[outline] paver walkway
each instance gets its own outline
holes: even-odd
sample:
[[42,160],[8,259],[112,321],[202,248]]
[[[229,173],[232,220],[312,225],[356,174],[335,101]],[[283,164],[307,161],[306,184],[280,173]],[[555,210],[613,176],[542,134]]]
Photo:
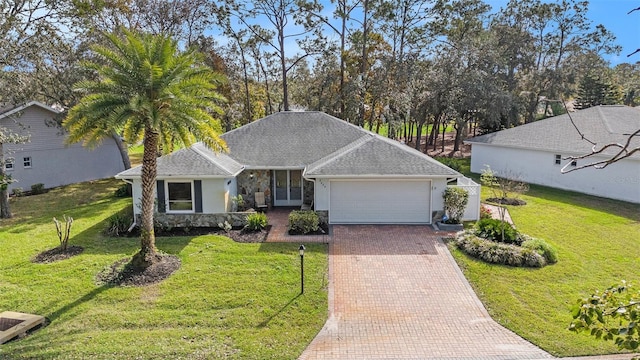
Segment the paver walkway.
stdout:
[[330,283],[329,298],[330,316],[326,324],[302,355],[300,359],[545,359],[551,356],[492,320],[462,275],[445,246],[439,239],[442,235],[425,226],[369,226],[365,225],[343,226],[334,225],[330,243]]

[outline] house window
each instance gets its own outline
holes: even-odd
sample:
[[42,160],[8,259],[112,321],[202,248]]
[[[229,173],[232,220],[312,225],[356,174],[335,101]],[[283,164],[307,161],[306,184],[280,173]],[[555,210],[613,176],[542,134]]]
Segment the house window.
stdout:
[[5,165],[5,170],[13,170],[14,168],[14,166],[13,159],[6,159],[5,162],[4,167]]
[[576,165],[577,167],[577,160],[573,160],[571,163],[571,166],[575,167]]
[[555,163],[556,165],[560,165],[561,163],[561,155],[557,154],[555,156]]
[[31,168],[32,164],[32,162],[31,157],[24,157],[23,160],[23,164],[24,168]]
[[193,193],[193,182],[166,182],[167,201],[168,205],[167,210],[169,212],[194,212]]

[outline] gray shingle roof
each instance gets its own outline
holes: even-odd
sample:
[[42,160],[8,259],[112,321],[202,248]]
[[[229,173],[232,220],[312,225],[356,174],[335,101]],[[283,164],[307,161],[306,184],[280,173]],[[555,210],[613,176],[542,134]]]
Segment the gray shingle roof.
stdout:
[[364,140],[359,141],[352,146],[342,149],[326,158],[310,165],[307,169],[306,176],[343,176],[347,175],[366,176],[392,176],[396,175],[413,176],[432,176],[455,177],[460,174],[416,150],[400,143],[373,134],[369,134]]
[[[374,134],[339,119],[320,112],[281,112],[267,117],[221,135],[229,147],[229,154],[216,154],[200,143],[193,146],[159,158],[157,166],[159,177],[178,176],[218,176],[223,177],[234,176],[245,167],[250,168],[275,169],[280,168],[307,168],[307,176],[437,176],[456,177],[460,174],[419,152],[407,146]],[[141,176],[141,166],[118,173],[117,178],[137,177]]]
[[[195,176],[214,177],[233,177],[243,169],[243,166],[232,159],[227,154],[219,153],[215,153],[201,143],[197,143],[192,146],[161,157],[157,159],[157,177]],[[116,177],[121,178],[137,177],[141,176],[141,165],[119,173]]]
[[[590,152],[592,145],[582,139],[571,123],[569,116],[565,114],[512,128],[476,137],[465,141],[469,143],[487,144],[500,146],[562,152],[568,154],[584,154]],[[622,143],[626,142],[630,133],[640,129],[640,109],[626,106],[617,105],[613,106],[598,106],[571,113],[571,116],[579,129],[589,139],[600,145],[611,143]],[[633,140],[634,146],[640,146],[640,137]],[[631,157],[640,158],[640,152]]]
[[222,135],[227,144],[234,159],[248,167],[274,168],[281,167],[303,167],[359,139],[368,133],[361,129],[344,121],[320,112],[280,112],[256,121]]

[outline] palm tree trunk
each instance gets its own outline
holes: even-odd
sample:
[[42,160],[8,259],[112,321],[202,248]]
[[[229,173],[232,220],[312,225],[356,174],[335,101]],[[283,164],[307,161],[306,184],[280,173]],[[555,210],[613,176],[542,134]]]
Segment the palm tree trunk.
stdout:
[[154,221],[154,207],[155,197],[157,152],[158,148],[158,133],[148,126],[145,129],[143,145],[142,174],[141,178],[142,188],[141,215],[141,246],[140,251],[132,258],[132,265],[139,268],[143,268],[153,264],[157,257],[157,250],[155,246]]
[[112,133],[112,137],[114,140],[119,150],[125,170],[130,169],[131,167],[130,159],[128,153],[127,149],[124,144],[121,137],[120,136],[117,132],[113,131]]

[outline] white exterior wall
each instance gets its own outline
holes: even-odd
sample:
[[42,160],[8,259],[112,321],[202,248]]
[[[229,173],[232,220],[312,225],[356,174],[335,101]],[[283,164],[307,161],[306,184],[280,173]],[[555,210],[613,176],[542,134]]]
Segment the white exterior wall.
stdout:
[[[211,214],[227,212],[227,208],[231,204],[226,200],[231,198],[230,197],[228,188],[234,186],[234,181],[232,181],[230,185],[226,185],[226,183],[233,179],[202,179],[202,201],[203,213],[207,213]],[[142,192],[140,179],[133,179],[132,189],[132,193],[134,214],[137,215],[141,213],[141,202]],[[170,178],[169,181],[193,181],[190,179],[186,179]],[[163,179],[158,179],[161,180],[167,180]]]
[[[81,143],[65,145],[66,133],[60,128],[54,125],[47,127],[47,123],[52,124],[55,114],[37,106],[30,106],[21,112],[20,117],[16,118],[10,116],[0,120],[0,126],[4,127],[22,135],[30,135],[30,141],[23,144],[4,144],[5,157],[15,158],[13,170],[6,171],[17,181],[9,185],[9,190],[20,187],[24,190],[29,190],[32,184],[43,183],[48,188],[80,182],[111,177],[124,170],[124,166],[119,151],[115,142],[112,138],[105,138],[100,145],[93,149],[83,147]],[[25,168],[23,162],[24,157],[31,157],[31,168]]]
[[202,179],[202,201],[203,213],[222,213],[226,212],[226,200],[227,196],[226,183],[226,179]]
[[[562,165],[555,165],[555,156],[558,152],[508,148],[472,143],[471,171],[480,174],[487,164],[498,174],[514,174],[526,182],[608,198],[636,203],[640,203],[640,161],[625,159],[601,169],[588,168],[565,174],[561,174],[561,169],[567,160],[563,160]],[[560,153],[563,157],[569,155],[565,153]],[[577,160],[579,165],[584,160]]]
[[315,210],[319,210],[328,211],[329,209],[329,179],[317,179],[314,186],[314,206]]
[[447,183],[446,179],[441,179],[432,179],[432,187],[431,196],[432,198],[431,211],[439,211],[444,210],[444,201],[443,194],[447,187]]

